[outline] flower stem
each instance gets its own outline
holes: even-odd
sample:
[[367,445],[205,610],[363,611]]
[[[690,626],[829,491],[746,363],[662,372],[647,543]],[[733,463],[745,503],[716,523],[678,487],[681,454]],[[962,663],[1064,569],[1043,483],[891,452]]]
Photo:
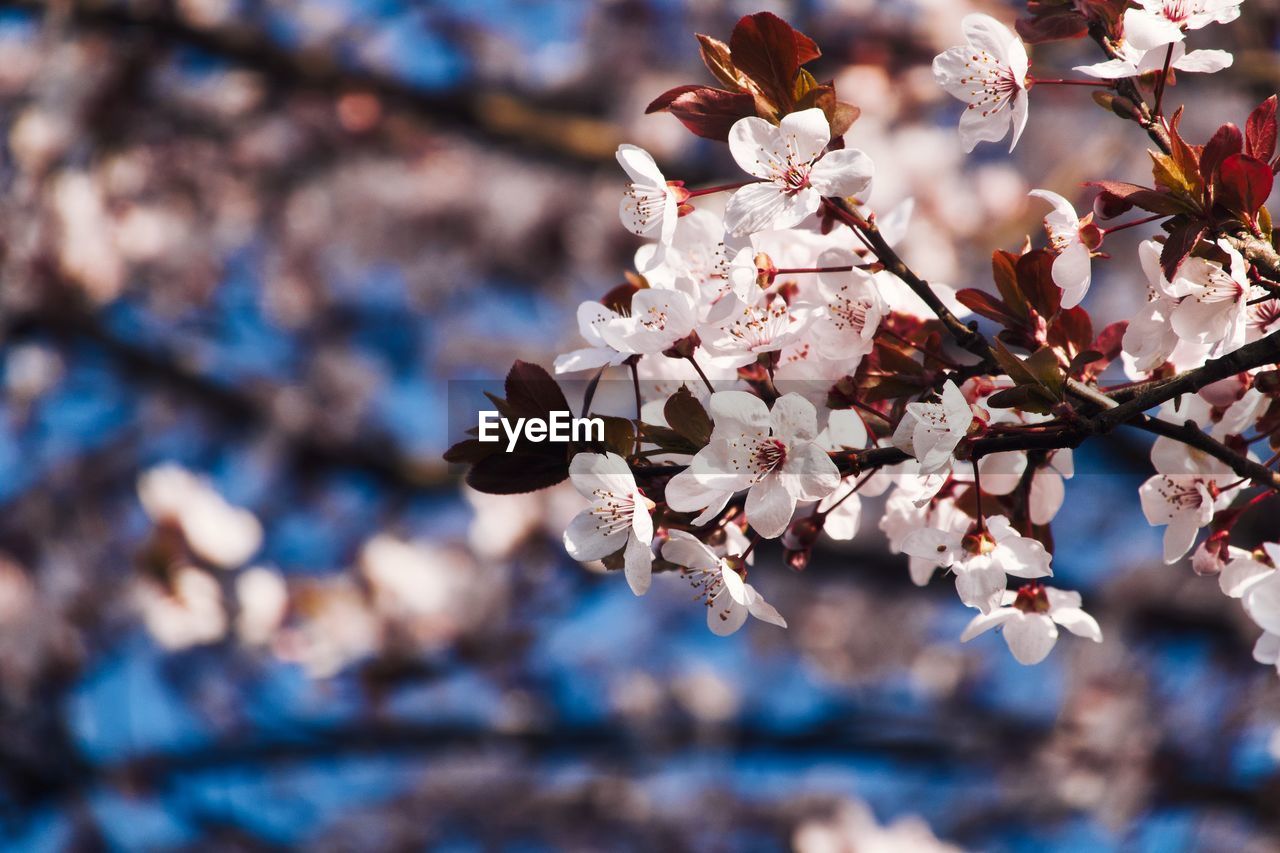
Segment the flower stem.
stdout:
[[1153,214],[1153,215],[1129,222],[1108,228],[1102,229],[1103,234],[1110,234],[1119,232],[1134,227],[1150,223],[1162,219],[1167,218],[1168,214]]
[[1170,69],[1174,47],[1174,43],[1170,43],[1167,48],[1162,70],[1161,75],[1157,83],[1155,95],[1154,115],[1157,117],[1162,117],[1162,102]]
[[774,270],[774,275],[786,275],[816,273],[839,272],[849,272],[855,269],[862,270],[870,269],[875,264],[861,264],[859,265],[853,265],[822,267],[794,268],[779,268]]
[[1099,87],[1111,87],[1114,83],[1107,81],[1083,80],[1063,79],[1049,79],[1031,78],[1028,82],[1038,85],[1069,85]]
[[715,393],[715,389],[703,370],[697,362],[691,353],[687,358],[707,388],[710,393]]
[[686,198],[694,198],[721,192],[735,190],[753,183],[757,183],[757,181],[751,180],[694,190],[684,190],[687,194]]

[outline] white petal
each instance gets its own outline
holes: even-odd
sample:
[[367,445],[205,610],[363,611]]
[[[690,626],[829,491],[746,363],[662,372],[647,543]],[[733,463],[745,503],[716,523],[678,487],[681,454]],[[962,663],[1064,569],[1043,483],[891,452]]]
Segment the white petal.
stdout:
[[723,391],[712,394],[709,403],[709,412],[716,432],[725,435],[747,433],[767,433],[771,425],[771,413],[766,403],[755,395],[742,391]]
[[810,174],[810,180],[813,187],[824,196],[845,197],[855,196],[864,200],[869,194],[869,190],[874,176],[874,164],[869,156],[857,149],[843,149],[827,153],[815,164]]
[[615,157],[633,183],[649,187],[660,187],[665,186],[665,178],[651,155],[640,147],[628,144],[618,146]]
[[739,630],[746,621],[749,614],[748,608],[737,604],[726,596],[721,596],[712,607],[707,607],[707,621],[709,629],[718,636],[728,636]]
[[1010,495],[1019,485],[1027,464],[1026,453],[1019,451],[1006,451],[983,456],[979,461],[978,466],[983,492],[993,495]]
[[1274,575],[1254,584],[1246,591],[1242,599],[1245,611],[1259,626],[1270,633],[1280,634],[1280,573]]
[[1138,70],[1134,63],[1119,59],[1113,59],[1104,62],[1088,65],[1075,66],[1072,70],[1101,79],[1121,79],[1138,75]]
[[706,571],[719,571],[721,564],[720,558],[703,542],[688,532],[676,529],[668,530],[669,539],[662,546],[661,551],[663,559],[676,565]]
[[632,495],[636,487],[634,476],[625,461],[615,453],[599,453],[583,452],[575,455],[571,461],[569,468],[571,482],[580,494],[588,498],[595,498],[598,491],[603,491],[620,496]]
[[797,498],[803,500],[820,500],[832,494],[839,486],[841,478],[838,468],[824,449],[814,442],[801,442],[791,446],[780,472],[784,487]]
[[843,409],[830,412],[828,419],[828,424],[826,432],[828,446],[834,449],[844,448],[861,449],[866,447],[868,434],[865,424],[857,411],[853,409]]
[[627,543],[624,555],[624,571],[627,582],[634,594],[638,596],[644,595],[650,587],[652,579],[651,570],[653,559],[653,554],[650,540],[631,535]]
[[1062,289],[1061,305],[1065,309],[1077,307],[1087,293],[1091,282],[1091,256],[1088,248],[1077,239],[1064,248],[1054,261],[1052,267],[1052,275],[1055,285]]
[[623,548],[627,543],[628,529],[616,529],[608,533],[602,532],[599,519],[588,510],[579,514],[573,519],[564,533],[563,540],[566,550],[573,559],[583,561],[597,560],[614,553]]
[[783,148],[778,128],[763,119],[754,116],[741,118],[731,127],[728,137],[729,151],[741,169],[755,177],[770,180],[782,163],[778,154]]
[[825,114],[821,109],[811,108],[806,110],[790,113],[780,120],[777,132],[793,164],[805,165],[815,162],[830,141],[830,126]]
[[751,603],[752,597],[748,592],[748,588],[739,573],[729,568],[725,568],[719,573],[727,593],[735,603],[745,606]]
[[756,183],[741,188],[734,192],[727,205],[725,213],[725,228],[733,234],[746,235],[766,230],[789,227],[800,219],[783,224],[789,218],[787,214],[791,203],[786,193],[774,183]]
[[1161,15],[1155,14],[1143,9],[1129,9],[1125,14],[1123,20],[1123,28],[1126,41],[1138,50],[1147,51],[1183,40],[1183,34],[1179,26]]
[[1103,640],[1101,628],[1093,617],[1082,610],[1077,608],[1068,608],[1063,610],[1051,610],[1049,615],[1053,621],[1075,635],[1099,642]]
[[774,403],[770,417],[774,435],[789,443],[798,440],[810,441],[817,436],[817,411],[813,403],[799,394],[792,392],[783,395]]
[[1253,658],[1260,663],[1274,665],[1280,662],[1280,635],[1267,632],[1258,638],[1253,649]]
[[752,487],[748,493],[745,508],[747,520],[755,531],[765,538],[776,538],[784,532],[795,510],[796,498],[784,485],[779,472],[771,472]]
[[962,538],[962,534],[931,528],[923,528],[910,532],[902,542],[901,551],[912,556],[931,561],[932,565],[947,567],[951,565],[958,555]]
[[1029,499],[1029,513],[1033,524],[1042,525],[1050,523],[1063,505],[1065,497],[1065,487],[1062,475],[1047,467],[1041,467],[1032,477]]
[[1016,660],[1025,665],[1034,665],[1044,660],[1052,649],[1058,637],[1058,631],[1052,620],[1042,614],[1025,614],[1018,612],[1016,618],[1006,621],[1003,631],[1007,643]]
[[967,606],[987,612],[998,603],[1005,588],[1006,580],[1004,571],[993,562],[979,557],[955,566],[955,577],[957,592],[962,602]]
[[757,592],[749,606],[749,611],[751,615],[760,620],[787,629],[787,622],[776,609],[761,596]]
[[988,52],[1003,64],[1010,60],[1009,52],[1012,44],[1020,41],[1009,29],[993,17],[983,14],[969,14],[962,19],[961,26],[964,37],[971,46]]
[[1002,607],[993,610],[988,613],[981,613],[975,616],[967,625],[960,637],[961,642],[966,642],[986,632],[1003,624],[1016,616],[1019,612],[1012,608]]
[[1230,52],[1222,50],[1210,50],[1202,49],[1189,52],[1181,59],[1172,63],[1172,67],[1181,71],[1199,73],[1214,73],[1229,67],[1233,64],[1234,57]]

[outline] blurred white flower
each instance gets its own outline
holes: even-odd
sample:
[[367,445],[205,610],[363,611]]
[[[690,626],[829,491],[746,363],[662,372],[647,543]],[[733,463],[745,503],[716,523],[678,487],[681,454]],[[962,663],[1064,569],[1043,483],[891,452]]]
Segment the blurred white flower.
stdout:
[[167,586],[152,580],[141,580],[135,590],[135,601],[148,630],[161,646],[175,651],[219,641],[226,635],[228,621],[218,582],[205,571],[192,566],[182,566],[172,573]]
[[146,513],[156,523],[171,523],[178,526],[195,555],[218,567],[227,569],[240,567],[261,548],[263,536],[262,527],[251,511],[229,505],[205,478],[198,476],[174,464],[167,463],[148,470],[138,480],[138,496]]

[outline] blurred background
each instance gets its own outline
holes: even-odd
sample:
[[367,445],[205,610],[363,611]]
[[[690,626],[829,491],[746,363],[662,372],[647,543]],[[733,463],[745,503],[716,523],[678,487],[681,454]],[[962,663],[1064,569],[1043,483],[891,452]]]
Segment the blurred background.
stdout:
[[[1148,472],[1145,445],[1131,434],[1081,452],[1056,529],[1059,586],[1080,589],[1108,636],[1101,646],[1065,638],[1042,666],[1019,667],[994,633],[962,647],[956,638],[969,616],[946,581],[914,589],[901,559],[887,555],[872,506],[855,541],[821,551],[802,575],[764,547],[754,579],[791,622],[786,632],[757,622],[728,640],[714,637],[681,583],[659,583],[641,600],[617,577],[567,559],[558,539],[582,501],[568,487],[507,499],[469,493],[442,460],[449,381],[501,377],[515,357],[545,364],[578,344],[573,308],[618,283],[637,244],[616,219],[623,177],[611,154],[622,140],[649,147],[670,176],[696,183],[738,179],[725,150],[642,108],[670,85],[708,81],[692,32],[727,37],[738,16],[769,7],[815,38],[826,54],[813,69],[864,111],[847,139],[877,160],[876,208],[916,199],[905,255],[925,274],[963,287],[984,285],[992,248],[1017,249],[1044,214],[1024,198],[1034,185],[1080,200],[1082,179],[1147,180],[1146,140],[1072,86],[1034,91],[1029,130],[1012,158],[996,145],[965,158],[953,128],[961,107],[935,87],[927,66],[973,10],[1012,21],[1016,4],[959,0],[412,2],[408,0],[0,0],[0,847],[6,850],[907,850],[1280,850],[1280,683],[1249,655],[1255,631],[1213,580],[1159,562],[1159,534],[1144,523],[1134,490]],[[1184,76],[1165,101],[1188,104],[1184,133],[1198,142],[1278,89],[1280,2],[1248,0],[1241,22],[1196,33],[1191,46],[1235,49],[1236,68],[1212,78]],[[1088,303],[1099,325],[1132,316],[1145,290],[1129,231],[1113,240]],[[1053,78],[1100,57],[1079,41],[1035,48],[1034,69]]]

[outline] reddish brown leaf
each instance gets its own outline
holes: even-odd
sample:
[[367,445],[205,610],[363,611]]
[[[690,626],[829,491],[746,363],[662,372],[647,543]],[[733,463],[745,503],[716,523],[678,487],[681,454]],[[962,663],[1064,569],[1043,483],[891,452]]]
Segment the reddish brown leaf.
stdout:
[[[1085,36],[1088,31],[1088,23],[1084,16],[1073,10],[1060,7],[1052,12],[1034,17],[1019,19],[1015,25],[1018,35],[1027,43],[1036,44],[1059,40],[1079,38]],[[1031,4],[1034,12],[1034,6],[1043,4]]]
[[701,34],[696,34],[702,58],[709,71],[722,83],[732,90],[740,92],[745,90],[746,83],[745,77],[734,65],[731,58],[729,46],[720,40]]
[[1219,169],[1222,203],[1230,210],[1252,219],[1270,195],[1274,178],[1270,165],[1246,154],[1234,154],[1224,159]]
[[960,289],[956,294],[957,301],[976,313],[1006,327],[1015,327],[1023,325],[1025,318],[1021,318],[1015,314],[1006,303],[983,291],[973,288]]
[[726,141],[731,127],[739,119],[756,114],[755,100],[750,94],[729,92],[705,86],[690,85],[677,87],[658,97],[646,109],[646,114],[665,110],[677,117],[690,131],[699,136],[719,141]]
[[992,256],[993,279],[1000,294],[1007,312],[1024,324],[1029,319],[1026,308],[1026,300],[1018,284],[1016,267],[1018,256],[1012,253],[998,250]]
[[768,100],[782,112],[788,111],[791,104],[792,89],[797,72],[802,64],[817,58],[821,54],[813,40],[799,33],[779,17],[766,11],[740,18],[730,38],[730,51],[733,64],[756,84]]
[[1263,161],[1269,161],[1275,152],[1277,140],[1277,95],[1272,95],[1255,109],[1250,115],[1246,123],[1244,153]]
[[1207,229],[1205,221],[1197,219],[1187,219],[1176,224],[1170,232],[1161,253],[1160,260],[1162,270],[1167,278],[1172,280],[1182,262],[1200,241]]
[[1200,161],[1200,173],[1206,183],[1211,183],[1214,178],[1214,173],[1224,159],[1231,155],[1239,153],[1243,150],[1244,140],[1242,134],[1234,124],[1229,123],[1221,126],[1205,146]]
[[1052,277],[1052,264],[1056,257],[1053,253],[1043,250],[1035,250],[1022,255],[1016,264],[1018,285],[1029,305],[1043,317],[1048,318],[1054,315],[1059,309],[1061,298],[1061,291],[1054,283]]

